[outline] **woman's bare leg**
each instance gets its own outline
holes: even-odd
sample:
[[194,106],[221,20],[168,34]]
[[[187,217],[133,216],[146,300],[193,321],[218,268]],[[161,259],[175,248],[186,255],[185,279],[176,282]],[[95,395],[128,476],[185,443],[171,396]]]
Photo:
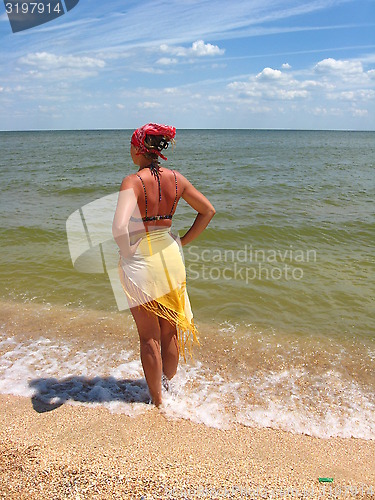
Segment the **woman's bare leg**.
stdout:
[[140,306],[130,308],[136,323],[140,339],[140,349],[141,361],[152,400],[156,407],[160,406],[162,400],[161,391],[162,363],[160,348],[161,330],[158,317]]
[[178,344],[176,327],[164,319],[159,317],[159,321],[161,334],[161,348],[162,366],[164,375],[170,380],[176,374],[179,358],[179,351]]

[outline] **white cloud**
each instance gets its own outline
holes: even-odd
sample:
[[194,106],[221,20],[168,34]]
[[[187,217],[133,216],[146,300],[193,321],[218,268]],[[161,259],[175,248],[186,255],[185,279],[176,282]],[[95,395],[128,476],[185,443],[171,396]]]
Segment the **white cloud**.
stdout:
[[261,89],[260,88],[257,84],[250,81],[251,82],[233,82],[227,85],[228,89],[233,90],[238,93],[239,98],[247,97],[261,97],[262,93]]
[[267,67],[257,74],[250,75],[247,80],[235,81],[226,86],[229,92],[228,98],[250,107],[257,103],[266,102],[270,100],[283,102],[288,101],[301,101],[310,102],[310,112],[314,114],[328,113],[332,115],[337,115],[339,109],[326,106],[322,103],[334,100],[341,103],[343,107],[347,112],[352,114],[352,104],[358,102],[372,103],[375,98],[375,92],[372,82],[372,76],[375,76],[375,70],[364,71],[361,61],[357,60],[337,60],[329,58],[319,62],[309,69],[302,71],[294,71],[289,67],[280,70]]
[[188,48],[180,46],[170,46],[166,44],[160,45],[160,50],[173,56],[180,57],[197,57],[216,56],[225,54],[225,49],[220,49],[217,45],[213,45],[209,43],[205,43],[202,39],[197,41],[193,42],[192,46]]
[[161,75],[165,73],[165,70],[159,69],[161,68],[148,67],[144,67],[142,68],[138,68],[137,71],[144,73]]
[[282,27],[276,26],[272,28],[266,25],[278,20],[291,18],[316,11],[323,11],[333,5],[338,5],[348,0],[276,0],[268,2],[261,0],[238,0],[231,2],[220,0],[213,2],[190,0],[186,2],[157,0],[146,0],[142,2],[127,2],[125,9],[123,0],[112,0],[108,8],[108,2],[84,2],[90,5],[82,12],[86,19],[61,23],[50,23],[45,27],[34,29],[28,41],[35,46],[36,35],[43,36],[55,30],[59,31],[58,44],[75,47],[82,52],[99,51],[104,48],[121,53],[130,47],[155,47],[167,39],[173,40],[175,44],[188,44],[196,38],[222,40],[250,36],[259,36],[259,30],[267,32],[293,31],[295,26]]
[[305,80],[299,82],[300,87],[304,89],[311,89],[311,90],[319,88],[322,88],[329,89],[334,87],[328,83],[315,80]]
[[177,56],[182,56],[186,55],[186,51],[187,49],[183,47],[176,47],[170,46],[166,44],[161,44],[159,48],[160,51],[164,53],[166,53]]
[[32,68],[27,73],[28,77],[46,80],[64,80],[81,79],[96,76],[98,71],[106,66],[105,60],[89,57],[82,57],[69,55],[61,56],[46,52],[37,52],[35,53],[30,53],[19,59],[19,64]]
[[220,95],[210,95],[209,97],[208,95],[208,100],[212,102],[224,102],[225,100],[224,96]]
[[54,54],[46,52],[38,52],[36,53],[32,53],[20,58],[20,63],[32,66],[36,66],[42,70],[49,70],[59,68],[88,68],[92,69],[103,68],[106,64],[103,60],[87,57],[81,57],[69,55],[65,56],[58,56]]
[[368,110],[364,109],[354,109],[352,110],[353,116],[362,117],[367,116],[368,114]]
[[316,64],[314,68],[315,74],[319,75],[323,78],[340,80],[348,82],[348,81],[360,83],[367,81],[370,75],[363,70],[362,62],[357,60],[348,61],[329,58],[330,59],[324,59]]
[[339,73],[343,75],[363,74],[363,67],[361,61],[336,60],[332,58],[328,58],[321,61],[317,63],[315,67],[315,71],[321,74],[334,74]]
[[347,90],[335,93],[331,92],[327,94],[327,98],[333,100],[338,100],[354,102],[357,101],[369,101],[375,99],[375,90],[369,89],[356,89],[352,90]]
[[[305,82],[294,79],[288,70],[288,74],[278,70],[267,67],[257,74],[252,76],[246,81],[236,81],[229,84],[227,88],[234,92],[238,99],[246,100],[249,104],[257,102],[261,99],[268,100],[290,101],[295,100],[306,99],[310,96],[310,92],[306,88]],[[309,85],[311,88],[311,81]]]
[[56,107],[57,106],[51,106],[39,105],[38,108],[40,112],[50,114],[48,113],[52,113],[58,111]]
[[315,107],[310,110],[310,114],[317,116],[332,116],[339,117],[343,116],[344,112],[345,111],[341,108],[337,108],[329,107],[331,108],[325,107]]
[[266,67],[260,73],[255,76],[259,80],[277,80],[283,77],[283,75],[281,71],[272,69],[273,68]]
[[315,107],[311,109],[311,113],[314,115],[319,116],[326,116],[328,114],[328,110],[324,107]]
[[203,40],[195,41],[192,45],[191,52],[192,54],[198,56],[196,57],[210,56],[223,55],[225,51],[224,49],[220,49],[218,46],[210,44],[210,43],[205,44]]
[[178,63],[178,60],[175,58],[171,58],[163,57],[165,58],[161,58],[155,63],[162,65],[168,66],[169,65],[173,65]]
[[[253,126],[251,113],[268,113],[267,121],[274,126],[282,126],[310,124],[311,110],[318,108],[327,112],[329,126],[342,125],[341,119],[330,121],[330,117],[339,109],[354,122],[353,113],[360,108],[368,108],[366,127],[373,127],[373,96],[370,91],[375,79],[375,53],[361,56],[362,65],[348,61],[324,58],[339,54],[358,54],[362,40],[355,40],[357,47],[340,47],[341,41],[332,35],[327,44],[334,43],[337,50],[329,52],[324,45],[306,39],[306,47],[279,47],[275,39],[275,55],[266,53],[259,37],[261,33],[291,32],[310,28],[295,15],[334,7],[348,0],[275,0],[267,3],[262,0],[243,0],[214,3],[191,0],[185,2],[157,0],[140,3],[133,2],[124,10],[123,2],[116,0],[109,16],[107,3],[95,2],[95,10],[83,12],[92,22],[79,26],[64,22],[64,30],[53,23],[48,24],[50,30],[59,29],[58,37],[52,37],[40,28],[15,36],[5,37],[3,73],[7,76],[0,79],[3,89],[0,93],[2,101],[13,98],[14,108],[27,101],[30,110],[36,110],[37,104],[52,104],[59,99],[64,99],[64,114],[72,116],[79,103],[94,103],[109,98],[116,115],[126,119],[128,124],[140,114],[157,116],[167,113],[181,124],[193,127],[197,124]],[[244,38],[242,44],[230,43],[230,57],[223,57],[226,40],[238,39],[246,34],[256,39]],[[81,78],[85,78],[105,72],[108,78],[95,81],[91,77],[87,86],[80,79],[77,85],[71,84]],[[305,49],[306,57],[291,60],[292,68],[288,61],[296,49]],[[25,87],[21,101],[14,95],[16,82]],[[219,115],[209,123],[205,118],[215,104]],[[273,121],[272,117],[282,113],[288,116],[288,120]],[[186,79],[187,64],[193,63],[197,66]],[[320,51],[325,55],[311,63],[312,54]],[[157,10],[158,16],[143,16],[147,9]],[[211,70],[223,66],[216,63],[227,63],[227,70],[220,72]],[[271,24],[275,20],[288,18],[290,22]],[[235,71],[252,73],[247,76],[235,76]],[[59,83],[64,83],[67,87],[57,92]],[[225,121],[226,109],[233,120]],[[238,60],[242,58],[250,58],[243,65]],[[134,88],[138,85],[150,88],[149,92],[141,88]],[[102,123],[102,116],[98,113],[97,123]],[[162,77],[173,73],[173,80]],[[257,126],[265,124],[261,116]],[[312,19],[317,31],[321,27]],[[168,84],[176,87],[163,90]],[[88,126],[95,124],[89,117]],[[371,49],[363,47],[362,54]],[[21,43],[13,45],[17,37]],[[138,79],[134,78],[134,71],[138,72]],[[330,29],[341,28],[325,25]],[[296,26],[295,21],[304,27]]]
[[[250,75],[238,77],[229,83],[225,78],[211,79],[194,83],[183,83],[179,86],[160,88],[139,88],[133,103],[129,104],[129,114],[132,109],[149,111],[157,113],[172,113],[178,110],[182,115],[191,116],[192,124],[197,116],[216,117],[217,123],[228,114],[234,118],[246,121],[248,116],[255,115],[262,120],[272,120],[272,123],[284,123],[285,116],[298,126],[303,122],[319,127],[323,120],[328,123],[335,123],[338,128],[344,124],[349,128],[359,120],[369,119],[372,115],[371,107],[375,97],[375,89],[369,73],[371,66],[365,70],[355,61],[331,61],[320,64],[316,61],[308,69],[280,68],[265,67]],[[354,78],[343,79],[340,67],[350,75]],[[322,71],[326,65],[324,74],[316,70],[317,65]],[[363,80],[367,85],[359,84]]]
[[174,94],[175,94],[179,93],[179,89],[176,87],[168,87],[164,89],[164,92],[171,95]]
[[275,89],[268,89],[264,94],[264,96],[270,99],[281,100],[286,100],[305,99],[309,96],[309,92],[305,90],[297,90]]
[[138,103],[138,107],[140,108],[147,109],[153,109],[158,108],[161,106],[159,102],[151,102],[145,101],[147,102],[142,102]]
[[355,97],[355,92],[353,91],[345,91],[340,93],[336,96],[334,97],[339,98],[343,100],[349,101],[353,101]]

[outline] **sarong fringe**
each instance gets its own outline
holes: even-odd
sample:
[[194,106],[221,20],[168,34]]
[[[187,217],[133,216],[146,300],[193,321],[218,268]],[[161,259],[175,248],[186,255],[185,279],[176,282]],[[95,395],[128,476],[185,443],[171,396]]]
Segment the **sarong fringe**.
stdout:
[[[118,265],[118,270],[121,283],[125,293],[129,300],[131,305],[133,303],[166,320],[176,327],[180,355],[182,354],[184,361],[186,361],[185,351],[187,350],[192,358],[192,353],[191,348],[193,344],[200,345],[198,337],[198,333],[193,320],[189,321],[186,317],[183,308],[182,303],[184,299],[183,295],[185,291],[186,283],[184,283],[180,289],[176,289],[157,299],[150,297],[144,292],[127,277],[121,265],[121,258]],[[172,309],[164,304],[166,303],[175,304],[180,311]]]

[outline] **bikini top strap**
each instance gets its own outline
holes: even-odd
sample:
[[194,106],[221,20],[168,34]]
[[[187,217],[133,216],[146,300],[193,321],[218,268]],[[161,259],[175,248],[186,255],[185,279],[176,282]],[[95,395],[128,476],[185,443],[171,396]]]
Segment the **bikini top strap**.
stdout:
[[177,201],[177,192],[178,194],[177,179],[176,174],[174,170],[172,170],[175,180],[175,198],[169,215],[172,216],[173,211]]
[[[171,217],[177,201],[178,193],[177,179],[176,174],[174,170],[172,170],[175,180],[175,197],[169,216]],[[147,197],[146,188],[143,179],[137,174],[136,173],[137,176],[140,180],[142,184],[145,198],[145,218],[148,218],[147,213]],[[161,196],[160,194],[160,198],[161,200]]]
[[149,166],[152,175],[157,179],[159,192],[159,201],[161,201],[161,185],[160,181],[159,168],[151,164],[150,168]]
[[137,176],[140,180],[142,184],[144,192],[145,200],[145,209],[146,219],[147,217],[147,198],[146,189],[143,179],[137,174],[136,174]]

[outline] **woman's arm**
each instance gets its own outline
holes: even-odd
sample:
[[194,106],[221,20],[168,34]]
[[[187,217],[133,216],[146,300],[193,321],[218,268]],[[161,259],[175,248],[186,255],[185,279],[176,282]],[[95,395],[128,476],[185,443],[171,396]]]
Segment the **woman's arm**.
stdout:
[[134,255],[138,242],[133,245],[130,245],[129,231],[128,228],[130,218],[134,211],[137,205],[137,198],[133,186],[133,181],[130,177],[126,177],[122,182],[120,189],[117,205],[112,226],[112,233],[115,240],[120,249],[120,252],[123,257],[128,258]]
[[203,232],[215,214],[215,210],[213,206],[206,197],[191,184],[186,178],[179,174],[179,176],[182,180],[183,187],[183,191],[181,196],[192,208],[198,212],[194,222],[191,227],[180,240],[182,247],[192,241]]

